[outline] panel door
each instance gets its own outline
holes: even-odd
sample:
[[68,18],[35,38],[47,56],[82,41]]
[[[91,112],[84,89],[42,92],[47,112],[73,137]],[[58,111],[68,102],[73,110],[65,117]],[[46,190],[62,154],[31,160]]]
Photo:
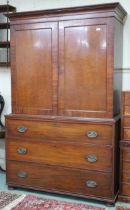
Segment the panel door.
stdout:
[[68,116],[91,117],[112,117],[113,113],[112,112],[113,95],[112,90],[112,54],[113,50],[111,40],[112,42],[112,25],[110,20],[104,19],[85,19],[81,20],[76,20],[60,22],[59,29],[59,56],[60,60],[59,81],[59,114]]
[[13,101],[13,113],[22,114],[42,115],[43,114],[47,115],[52,114],[54,115],[57,114],[57,23],[53,22],[54,23],[38,23],[18,25],[14,25],[11,29],[11,33],[12,37],[11,42],[12,67],[12,83],[13,91],[12,89]]

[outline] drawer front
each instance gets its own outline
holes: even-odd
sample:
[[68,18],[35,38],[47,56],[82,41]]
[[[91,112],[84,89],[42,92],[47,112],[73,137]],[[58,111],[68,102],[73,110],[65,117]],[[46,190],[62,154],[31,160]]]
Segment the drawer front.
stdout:
[[28,141],[14,140],[8,139],[7,142],[7,158],[10,160],[20,160],[34,162],[40,162],[48,164],[59,165],[70,167],[82,168],[94,170],[98,170],[111,172],[112,170],[112,149],[110,146],[98,147],[98,149],[96,145],[80,145],[68,144],[48,143],[44,143],[37,141],[32,141],[31,143]]
[[130,161],[123,161],[122,166],[122,170],[127,172],[130,171]]
[[22,186],[34,188],[38,189],[38,188],[42,189],[46,191],[56,192],[60,192],[60,190],[63,194],[65,192],[69,194],[79,195],[90,196],[111,197],[112,195],[112,178],[111,174],[94,172],[83,170],[70,169],[62,167],[58,167],[43,165],[39,165],[21,162],[10,161],[8,162],[7,163],[7,183],[11,185]]
[[124,104],[126,105],[130,105],[130,92],[124,92]]
[[123,139],[126,140],[130,140],[130,128],[124,128],[123,131]]
[[130,127],[130,117],[124,117],[123,121],[124,123],[124,127]]
[[130,116],[130,106],[124,106],[124,115],[126,116]]
[[130,184],[126,183],[123,183],[121,184],[122,188],[122,194],[128,196],[130,196]]
[[125,161],[130,161],[130,147],[121,147],[121,151],[122,159]]
[[129,184],[130,184],[130,171],[123,171],[122,174],[122,182]]
[[77,124],[79,123],[73,123],[53,122],[49,122],[33,121],[13,120],[8,119],[6,122],[7,131],[6,133],[7,137],[14,137],[12,138],[19,137],[39,138],[44,140],[69,141],[75,142],[85,143],[108,144],[112,144],[113,133],[113,129],[112,125],[107,125],[83,123]]

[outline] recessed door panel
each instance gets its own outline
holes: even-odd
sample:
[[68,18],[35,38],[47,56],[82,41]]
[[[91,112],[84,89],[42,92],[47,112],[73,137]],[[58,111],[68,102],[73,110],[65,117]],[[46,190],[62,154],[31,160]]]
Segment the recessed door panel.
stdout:
[[[97,24],[96,20],[81,20],[77,21],[72,21],[64,22],[60,24],[60,82],[60,88],[59,93],[60,97],[59,101],[60,107],[60,115],[78,116],[93,117],[100,116],[98,117],[104,116],[110,111],[110,107],[108,107],[108,90],[110,91],[111,82],[109,79],[107,62],[108,62],[107,56],[108,50],[108,40],[107,35],[108,31],[107,23],[102,21]],[[111,69],[108,70],[111,72]]]
[[15,40],[16,48],[14,46],[16,59],[14,64],[16,73],[15,81],[14,85],[14,89],[17,88],[16,94],[14,96],[14,113],[35,114],[56,114],[57,110],[57,66],[56,68],[57,62],[57,23],[43,23],[41,24],[35,24],[25,25],[24,27],[20,26],[16,27],[15,34]]

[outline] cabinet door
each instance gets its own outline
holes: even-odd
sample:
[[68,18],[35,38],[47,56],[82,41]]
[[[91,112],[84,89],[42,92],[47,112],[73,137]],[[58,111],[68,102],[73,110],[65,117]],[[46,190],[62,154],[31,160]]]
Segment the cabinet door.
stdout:
[[12,89],[13,101],[13,113],[41,115],[44,114],[50,115],[49,114],[53,115],[57,114],[57,23],[53,22],[54,23],[36,23],[30,24],[14,25],[11,29],[11,33],[12,37],[11,41],[12,69],[12,83],[13,91]]
[[59,78],[59,114],[62,115],[72,116],[87,117],[112,117],[112,102],[113,98],[112,87],[112,51],[112,24],[106,19],[86,19],[82,20],[76,20],[60,22],[59,29],[59,37],[60,41],[59,48],[60,63]]

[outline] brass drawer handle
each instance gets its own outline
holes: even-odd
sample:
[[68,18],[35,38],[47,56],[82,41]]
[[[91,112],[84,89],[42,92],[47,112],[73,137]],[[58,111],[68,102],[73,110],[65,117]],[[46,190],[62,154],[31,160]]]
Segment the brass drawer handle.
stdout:
[[20,147],[17,149],[17,153],[23,155],[27,154],[27,149],[25,148]]
[[89,155],[85,157],[85,158],[88,162],[93,163],[97,161],[98,160],[96,156],[94,155]]
[[17,173],[17,176],[21,178],[26,178],[28,176],[27,172],[23,171],[21,171]]
[[99,134],[95,131],[88,131],[86,134],[87,137],[90,138],[96,138],[98,135]]
[[17,126],[17,131],[21,133],[23,133],[27,131],[27,127],[25,126],[19,126],[18,128]]
[[97,187],[97,183],[95,181],[89,180],[86,182],[86,186],[90,188],[96,188]]

